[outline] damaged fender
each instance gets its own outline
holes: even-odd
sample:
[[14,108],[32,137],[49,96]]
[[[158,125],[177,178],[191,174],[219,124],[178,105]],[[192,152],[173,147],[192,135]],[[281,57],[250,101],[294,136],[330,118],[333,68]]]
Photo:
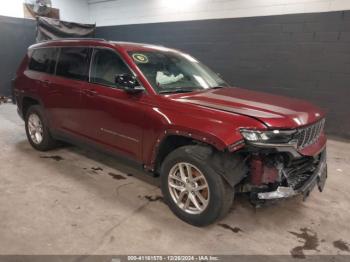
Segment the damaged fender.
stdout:
[[234,154],[227,152],[218,151],[213,148],[209,146],[201,145],[197,145],[197,146],[187,149],[189,153],[199,160],[207,162],[215,171],[217,173],[222,176],[229,185],[233,187],[237,184],[246,176],[248,172],[248,168],[244,158],[238,154]]

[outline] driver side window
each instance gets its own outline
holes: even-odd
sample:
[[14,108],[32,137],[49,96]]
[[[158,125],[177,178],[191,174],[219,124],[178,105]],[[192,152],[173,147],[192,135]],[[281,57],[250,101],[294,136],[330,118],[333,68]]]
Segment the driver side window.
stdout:
[[114,52],[110,50],[104,49],[95,49],[93,57],[92,64],[90,79],[91,82],[108,86],[116,87],[115,80],[115,76],[119,74],[124,74],[126,73],[131,74],[129,69],[118,55]]

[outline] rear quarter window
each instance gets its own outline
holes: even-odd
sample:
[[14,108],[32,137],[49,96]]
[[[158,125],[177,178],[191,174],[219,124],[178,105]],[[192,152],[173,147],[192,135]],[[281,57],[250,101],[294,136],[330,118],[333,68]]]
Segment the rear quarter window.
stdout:
[[53,48],[40,48],[42,49],[37,49],[33,50],[32,55],[31,55],[28,68],[31,70],[53,74],[55,69],[57,53],[57,49]]
[[60,48],[60,52],[56,71],[56,75],[66,77],[72,79],[87,81],[88,80],[89,70],[90,48],[80,47],[63,47],[65,48]]

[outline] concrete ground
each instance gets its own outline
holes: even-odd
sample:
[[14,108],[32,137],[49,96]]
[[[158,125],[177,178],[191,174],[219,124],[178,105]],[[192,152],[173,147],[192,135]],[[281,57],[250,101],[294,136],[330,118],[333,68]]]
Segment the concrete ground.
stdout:
[[350,254],[350,175],[350,143],[329,140],[328,145],[329,176],[324,193],[314,191],[305,203],[298,198],[255,210],[244,196],[238,196],[230,213],[223,221],[205,228],[196,228],[177,219],[162,201],[157,179],[147,176],[123,161],[95,152],[88,151],[71,146],[44,153],[33,150],[26,139],[23,121],[17,116],[15,106],[7,104],[0,106],[0,254],[218,254],[281,254],[299,256],[306,254]]

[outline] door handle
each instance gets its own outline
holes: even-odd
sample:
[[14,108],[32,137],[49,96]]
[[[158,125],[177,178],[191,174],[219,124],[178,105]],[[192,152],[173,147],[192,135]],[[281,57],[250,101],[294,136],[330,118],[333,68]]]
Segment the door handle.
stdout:
[[93,96],[97,95],[97,92],[95,90],[91,89],[86,89],[85,88],[84,93],[89,96]]
[[51,83],[49,80],[41,80],[42,84],[47,87],[49,87]]

